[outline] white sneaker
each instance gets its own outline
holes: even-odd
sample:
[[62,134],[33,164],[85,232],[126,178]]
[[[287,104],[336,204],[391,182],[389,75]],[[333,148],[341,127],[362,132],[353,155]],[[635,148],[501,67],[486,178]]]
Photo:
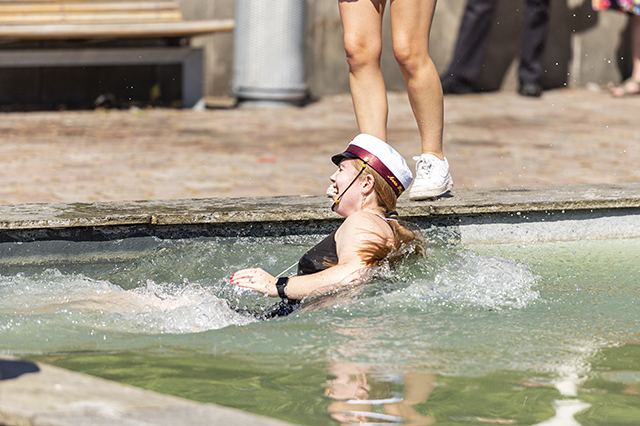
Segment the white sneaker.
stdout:
[[453,182],[449,170],[449,166],[445,157],[444,161],[431,154],[424,154],[412,158],[417,161],[416,166],[416,177],[409,191],[409,198],[412,200],[418,200],[436,197],[445,193],[452,188]]

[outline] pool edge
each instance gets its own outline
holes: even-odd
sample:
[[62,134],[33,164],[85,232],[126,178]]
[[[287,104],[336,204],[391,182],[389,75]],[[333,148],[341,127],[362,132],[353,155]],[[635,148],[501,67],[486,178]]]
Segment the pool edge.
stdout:
[[152,424],[160,426],[227,424],[266,426],[285,426],[293,424],[278,420],[212,404],[205,404],[142,389],[40,363],[36,364],[17,360],[1,354],[0,361],[7,363],[13,362],[23,366],[23,375],[13,368],[15,377],[0,381],[0,424],[8,426],[41,426],[45,425],[72,426],[83,424],[120,425],[125,424]]
[[[626,184],[573,185],[524,188],[457,189],[436,200],[414,201],[401,197],[397,205],[400,215],[418,224],[427,235],[439,239],[450,239],[454,242],[497,242],[532,241],[558,239],[640,237],[640,183]],[[270,197],[161,200],[71,203],[0,205],[0,242],[22,241],[21,236],[47,229],[49,240],[52,234],[81,229],[103,230],[119,228],[122,238],[126,237],[125,229],[137,229],[149,235],[161,234],[173,227],[180,231],[204,229],[211,236],[265,236],[276,234],[305,232],[309,226],[339,221],[341,217],[330,211],[331,201],[325,196],[280,196]],[[81,237],[66,235],[66,239],[87,238],[86,234]]]

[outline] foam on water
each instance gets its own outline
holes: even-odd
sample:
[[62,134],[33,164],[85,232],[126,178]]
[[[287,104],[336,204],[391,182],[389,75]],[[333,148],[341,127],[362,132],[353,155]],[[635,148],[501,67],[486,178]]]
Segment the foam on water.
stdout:
[[425,279],[417,279],[411,285],[401,296],[412,299],[418,304],[426,302],[450,306],[472,306],[498,310],[503,309],[522,309],[535,301],[540,297],[539,292],[533,288],[537,283],[537,278],[526,265],[520,264],[513,261],[491,256],[479,255],[472,252],[462,252],[452,261],[444,265],[432,281]]
[[[143,285],[127,290],[104,279],[95,279],[79,273],[62,273],[54,268],[40,273],[27,276],[23,274],[0,277],[0,330],[34,327],[34,319],[36,324],[48,323],[51,328],[76,327],[136,334],[191,333],[218,329],[233,325],[246,325],[254,320],[231,309],[230,305],[243,306],[242,301],[256,299],[257,306],[274,303],[253,292],[238,289],[219,280],[205,284],[184,280],[179,283],[158,283],[138,276]],[[431,305],[470,306],[494,309],[523,308],[540,296],[532,287],[536,284],[536,278],[527,267],[512,261],[463,251],[441,267],[435,278],[429,279],[419,276],[396,276],[388,271],[380,273],[367,290],[356,297],[366,299],[383,293],[385,305],[413,305],[422,308]],[[350,304],[350,298],[344,298],[342,306]]]
[[28,277],[20,274],[9,277],[0,277],[0,317],[5,319],[0,324],[0,330],[6,330],[31,323],[31,319],[45,320],[51,326],[89,328],[93,330],[111,330],[128,333],[189,333],[222,328],[232,324],[242,325],[253,321],[233,311],[225,300],[215,295],[215,288],[202,286],[196,283],[158,284],[150,280],[144,286],[131,290],[125,290],[107,281],[93,279],[80,274],[63,274],[54,269]]

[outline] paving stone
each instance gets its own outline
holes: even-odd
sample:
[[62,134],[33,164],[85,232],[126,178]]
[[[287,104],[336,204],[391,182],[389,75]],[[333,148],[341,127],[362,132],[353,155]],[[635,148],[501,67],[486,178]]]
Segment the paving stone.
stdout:
[[[323,194],[335,167],[329,160],[329,155],[341,151],[358,131],[349,94],[326,97],[304,107],[211,109],[203,111],[160,109],[125,111],[114,110],[6,113],[0,115],[0,156],[3,166],[0,170],[0,204],[234,197]],[[546,91],[540,99],[525,98],[509,91],[445,97],[444,146],[454,180],[454,189],[475,188],[498,188],[597,183],[618,184],[640,181],[640,134],[633,111],[640,107],[640,97],[617,99],[607,93],[578,89]],[[419,136],[406,94],[393,92],[389,96],[389,142],[403,154],[411,166],[419,148]]]

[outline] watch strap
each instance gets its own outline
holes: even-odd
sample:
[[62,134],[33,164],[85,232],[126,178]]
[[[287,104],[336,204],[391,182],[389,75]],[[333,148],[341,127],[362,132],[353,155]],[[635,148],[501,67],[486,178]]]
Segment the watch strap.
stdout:
[[276,286],[279,297],[283,299],[288,299],[285,292],[285,287],[287,286],[289,279],[288,277],[281,277],[277,279]]

